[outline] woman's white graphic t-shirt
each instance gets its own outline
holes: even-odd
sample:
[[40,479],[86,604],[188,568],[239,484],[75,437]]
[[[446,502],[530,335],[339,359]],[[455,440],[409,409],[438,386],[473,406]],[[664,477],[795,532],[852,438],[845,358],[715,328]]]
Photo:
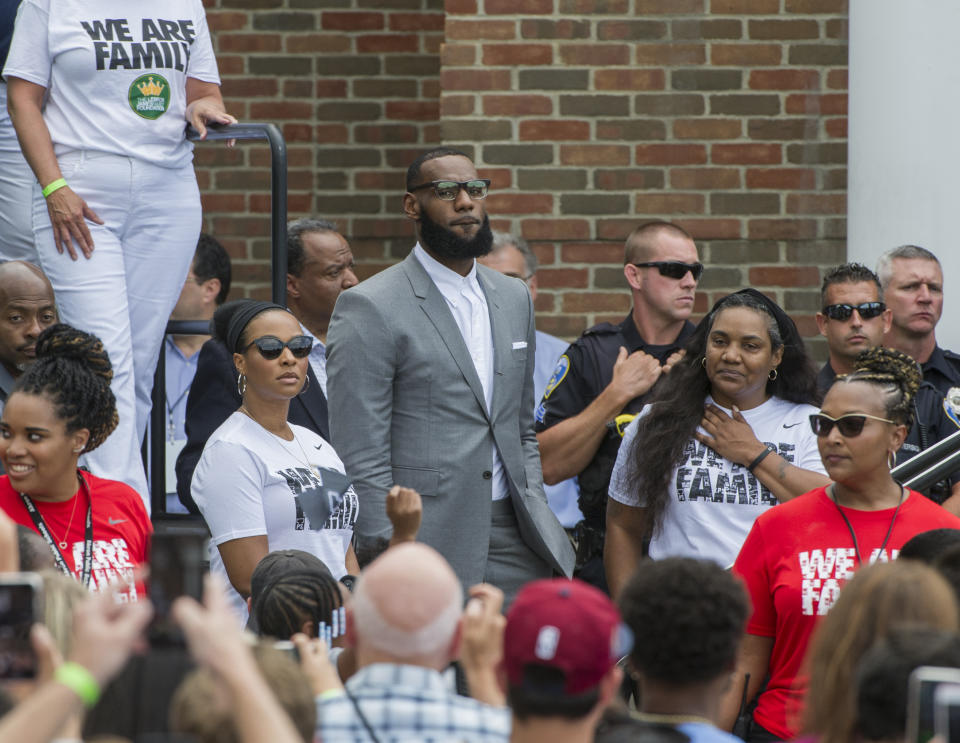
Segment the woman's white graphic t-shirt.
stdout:
[[[208,439],[193,476],[190,490],[212,534],[210,552],[211,572],[218,572],[230,585],[217,545],[239,538],[267,535],[269,550],[298,549],[312,553],[325,563],[336,579],[346,574],[345,556],[351,540],[358,511],[357,495],[345,477],[343,464],[330,444],[309,429],[291,424],[296,440],[287,441],[269,432],[242,412],[234,412]],[[324,524],[310,523],[310,509],[306,499],[326,498],[324,512],[330,514]],[[246,619],[247,611],[244,599],[232,589],[229,595],[238,615]]]
[[138,158],[163,167],[180,168],[192,162],[192,144],[185,140],[186,78],[219,84],[216,62],[201,0],[165,0],[161,2],[93,0],[23,0],[3,74],[5,78],[17,77],[47,88],[48,98],[43,115],[58,155],[71,150],[92,150]]
[[[725,567],[732,565],[755,519],[779,501],[745,466],[727,460],[692,437],[686,446],[681,463],[674,469],[670,485],[670,495],[664,515],[663,527],[651,540],[649,554],[654,559],[677,556],[711,559]],[[825,473],[814,435],[809,424],[809,416],[819,411],[814,406],[793,403],[772,397],[758,407],[741,412],[759,441],[773,445],[784,460],[800,468]],[[651,410],[648,404],[626,429],[610,482],[609,497],[628,506],[645,507],[646,496],[630,486],[635,465],[631,450],[640,419]],[[708,396],[705,404],[717,404]]]

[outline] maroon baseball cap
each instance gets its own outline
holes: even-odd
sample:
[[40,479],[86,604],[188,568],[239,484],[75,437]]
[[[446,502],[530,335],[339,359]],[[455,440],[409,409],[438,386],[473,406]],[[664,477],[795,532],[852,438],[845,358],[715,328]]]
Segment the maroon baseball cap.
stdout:
[[523,686],[526,668],[531,665],[553,668],[564,672],[564,694],[576,695],[596,686],[603,677],[632,646],[632,632],[622,623],[618,609],[603,592],[581,581],[561,578],[535,581],[526,585],[518,594],[508,613],[504,637],[504,669],[511,686]]

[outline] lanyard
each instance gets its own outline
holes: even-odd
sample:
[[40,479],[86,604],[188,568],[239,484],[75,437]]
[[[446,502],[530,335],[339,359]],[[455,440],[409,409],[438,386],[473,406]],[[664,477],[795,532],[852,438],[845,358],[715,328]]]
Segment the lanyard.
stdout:
[[[858,563],[861,567],[864,563],[860,551],[856,534],[850,521],[837,500],[835,486],[831,486],[833,500],[844,521],[853,540],[854,548]],[[879,553],[882,554],[892,533],[897,516],[903,503],[905,493],[901,485],[901,497],[895,510],[885,537],[879,549]]]
[[[19,494],[35,526],[47,544],[53,554],[55,564],[60,571],[69,577],[73,578],[74,574],[69,568],[63,555],[44,520],[31,499],[24,492]],[[80,490],[87,496],[88,503],[85,524],[83,559],[80,581],[84,587],[89,588],[92,564],[93,531],[92,526],[92,502],[86,481],[78,475],[81,486]]]

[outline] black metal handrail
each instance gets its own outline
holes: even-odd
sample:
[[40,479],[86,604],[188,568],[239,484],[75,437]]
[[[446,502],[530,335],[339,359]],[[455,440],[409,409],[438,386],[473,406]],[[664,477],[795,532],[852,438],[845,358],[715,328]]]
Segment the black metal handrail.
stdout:
[[927,489],[960,468],[960,431],[956,432],[891,470],[891,475],[904,486],[920,491]]
[[[209,125],[206,137],[201,140],[197,131],[191,126],[187,126],[187,139],[193,141],[250,140],[267,140],[271,150],[271,285],[273,302],[286,305],[287,241],[287,149],[282,133],[276,125],[265,123],[238,123],[230,125]],[[165,403],[165,355],[162,347],[154,380],[149,431],[150,443],[148,455],[145,444],[143,455],[145,462],[149,456],[151,507],[153,515],[166,515]],[[165,333],[207,335],[210,331],[208,321],[169,321]]]

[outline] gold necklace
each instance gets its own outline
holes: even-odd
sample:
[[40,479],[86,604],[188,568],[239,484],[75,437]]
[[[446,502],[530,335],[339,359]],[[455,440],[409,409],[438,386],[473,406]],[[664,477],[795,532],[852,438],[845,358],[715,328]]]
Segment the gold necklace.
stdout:
[[79,491],[74,497],[74,502],[70,518],[62,539],[57,543],[61,550],[66,549],[68,545],[66,540],[69,535],[76,509],[77,502],[79,499]]

